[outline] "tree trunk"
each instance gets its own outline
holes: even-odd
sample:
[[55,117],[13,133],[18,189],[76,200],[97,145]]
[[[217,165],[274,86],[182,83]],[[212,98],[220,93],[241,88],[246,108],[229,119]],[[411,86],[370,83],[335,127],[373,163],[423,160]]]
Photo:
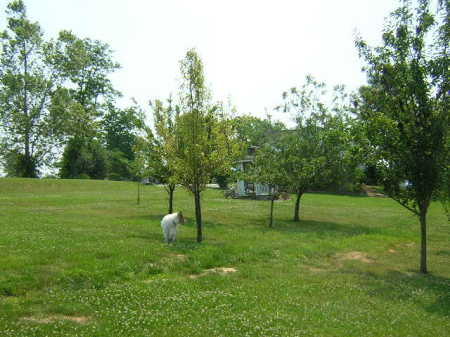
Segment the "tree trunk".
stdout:
[[303,194],[303,191],[298,191],[295,205],[294,216],[293,221],[299,221],[299,217],[300,205],[301,198]]
[[197,226],[197,242],[200,243],[202,242],[202,222],[201,209],[200,196],[200,192],[198,188],[196,188],[194,192],[195,209],[195,213]]
[[273,215],[274,201],[274,197],[272,194],[271,199],[270,206],[270,210],[269,227],[272,228],[273,226]]
[[421,229],[421,242],[420,263],[420,272],[424,274],[428,273],[427,266],[427,232],[426,217],[427,213],[428,205],[421,205],[420,208],[420,212],[419,216]]
[[23,62],[24,68],[24,83],[23,106],[23,110],[25,118],[25,135],[24,133],[25,142],[24,146],[25,154],[24,159],[20,161],[19,165],[21,166],[20,169],[24,177],[32,178],[36,178],[36,173],[32,161],[30,147],[30,140],[31,136],[29,111],[28,100],[28,88],[27,84],[28,76],[28,53],[24,45],[24,58]]
[[140,205],[140,183],[138,180],[137,185],[137,204]]
[[169,196],[168,205],[168,214],[174,213],[173,212],[173,196],[175,188],[175,186],[173,185],[168,185],[168,192]]

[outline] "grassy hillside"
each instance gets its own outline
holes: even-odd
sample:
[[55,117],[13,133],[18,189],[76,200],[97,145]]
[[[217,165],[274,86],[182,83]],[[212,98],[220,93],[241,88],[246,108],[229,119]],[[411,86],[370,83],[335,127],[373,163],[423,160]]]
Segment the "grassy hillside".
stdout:
[[293,200],[276,202],[274,229],[267,228],[268,202],[262,201],[224,199],[220,191],[208,190],[203,194],[204,226],[204,244],[195,243],[195,229],[192,197],[179,188],[175,195],[175,208],[183,211],[188,221],[180,230],[177,243],[169,246],[163,243],[159,223],[166,210],[166,194],[160,186],[144,186],[140,205],[136,205],[136,185],[132,183],[78,180],[0,179],[0,336],[288,336],[450,336],[450,227],[438,203],[432,206],[429,218],[429,275],[418,275],[419,249],[419,227],[417,219],[390,199],[316,194],[305,194],[302,206],[301,223],[292,223]]

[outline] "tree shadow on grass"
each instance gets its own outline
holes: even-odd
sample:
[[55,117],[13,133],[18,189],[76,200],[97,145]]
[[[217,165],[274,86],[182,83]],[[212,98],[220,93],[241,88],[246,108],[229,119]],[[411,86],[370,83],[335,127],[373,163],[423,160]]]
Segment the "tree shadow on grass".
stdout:
[[[364,288],[370,287],[369,295],[383,298],[387,300],[396,302],[400,301],[411,301],[422,307],[428,312],[448,317],[450,317],[450,278],[431,274],[426,275],[411,271],[403,272],[390,270],[383,274],[369,273],[364,273],[365,277],[361,279]],[[430,303],[428,293],[432,293],[437,299]],[[368,286],[368,280],[372,286]]]
[[324,192],[318,191],[311,191],[306,193],[313,195],[318,195],[337,196],[343,196],[357,198],[368,198],[370,197],[363,193],[345,192],[336,192],[322,191]]
[[267,226],[259,228],[262,232],[275,231],[296,234],[309,233],[313,233],[320,237],[341,236],[345,236],[349,237],[353,236],[375,234],[383,234],[387,231],[383,228],[379,228],[364,226],[357,224],[347,224],[309,220],[300,220],[299,222],[291,221],[280,221],[278,220],[271,229]]
[[437,255],[446,256],[450,257],[450,250],[437,250],[435,254]]

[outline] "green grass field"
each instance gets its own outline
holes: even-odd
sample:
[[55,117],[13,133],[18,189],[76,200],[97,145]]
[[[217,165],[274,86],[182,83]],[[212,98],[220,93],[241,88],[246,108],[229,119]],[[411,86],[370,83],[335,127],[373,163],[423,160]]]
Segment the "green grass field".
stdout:
[[305,194],[302,206],[302,220],[298,223],[292,222],[293,200],[276,202],[274,229],[267,228],[268,202],[262,201],[224,199],[220,190],[209,190],[203,193],[204,243],[195,243],[195,229],[192,197],[179,188],[175,195],[175,208],[184,211],[188,221],[180,230],[177,244],[164,245],[159,223],[166,210],[166,195],[162,187],[144,185],[141,204],[136,205],[136,185],[132,183],[77,180],[0,179],[0,337],[17,336],[230,336],[403,336],[425,337],[450,336],[450,228],[439,204],[431,206],[429,218],[429,275],[417,274],[419,259],[419,221],[391,199],[315,194]]

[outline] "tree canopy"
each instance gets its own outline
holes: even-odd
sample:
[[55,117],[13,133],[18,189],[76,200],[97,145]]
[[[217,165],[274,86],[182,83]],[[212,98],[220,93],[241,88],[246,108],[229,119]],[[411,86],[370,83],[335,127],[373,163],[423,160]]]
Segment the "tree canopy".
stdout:
[[7,29],[0,34],[2,49],[0,56],[0,93],[1,153],[15,163],[12,167],[13,175],[28,177],[37,177],[40,167],[53,159],[55,146],[59,139],[53,134],[57,131],[50,122],[48,107],[50,103],[51,96],[59,82],[60,76],[54,69],[49,61],[49,52],[48,43],[44,41],[42,32],[39,24],[28,19],[24,2],[20,0],[10,2],[7,8]]
[[377,167],[381,175],[385,192],[392,198],[419,217],[421,225],[421,249],[420,272],[427,273],[426,244],[426,215],[433,196],[438,190],[444,174],[443,163],[448,166],[448,127],[449,123],[448,104],[449,85],[448,60],[448,27],[449,5],[441,4],[437,14],[432,14],[429,1],[421,0],[414,9],[409,1],[404,1],[402,6],[392,13],[383,31],[383,45],[375,48],[370,48],[362,38],[357,39],[356,44],[362,57],[366,62],[365,70],[368,78],[368,85],[361,88],[359,99],[355,102],[359,115],[365,126],[366,134],[372,146],[372,153],[376,158]]
[[176,161],[176,174],[179,182],[194,194],[197,228],[197,241],[202,242],[202,224],[200,195],[214,174],[228,171],[232,167],[236,149],[228,132],[228,122],[220,112],[222,106],[212,104],[209,90],[205,84],[203,64],[199,56],[195,50],[191,49],[187,52],[185,57],[180,63],[180,67],[182,78],[179,94],[180,106],[180,113],[176,123],[176,129],[179,145],[179,149]]

